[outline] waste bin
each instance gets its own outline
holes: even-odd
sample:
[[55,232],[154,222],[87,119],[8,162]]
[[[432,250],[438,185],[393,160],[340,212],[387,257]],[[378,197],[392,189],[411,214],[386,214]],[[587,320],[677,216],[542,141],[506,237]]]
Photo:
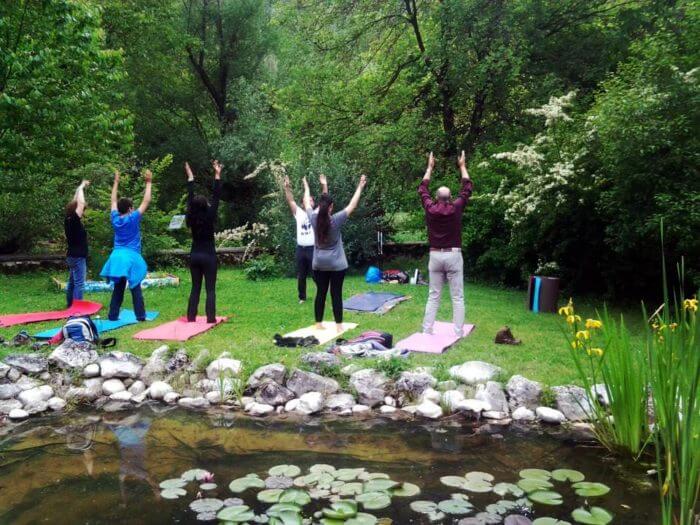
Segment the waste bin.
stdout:
[[543,312],[556,313],[557,311],[559,296],[559,278],[555,277],[540,276],[532,275],[529,280],[528,291],[526,305],[528,309],[536,313]]

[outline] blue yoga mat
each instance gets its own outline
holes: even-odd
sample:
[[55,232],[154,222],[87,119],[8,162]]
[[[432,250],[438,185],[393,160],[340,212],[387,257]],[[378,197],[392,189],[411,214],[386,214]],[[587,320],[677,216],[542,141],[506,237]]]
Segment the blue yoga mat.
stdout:
[[352,297],[344,301],[343,306],[345,310],[350,310],[364,312],[373,312],[379,309],[387,302],[403,297],[404,295],[385,292],[367,292]]
[[[108,319],[93,319],[99,334],[126,326],[138,323],[134,311],[129,309],[122,309],[118,320],[112,321]],[[35,337],[41,339],[49,339],[55,336],[60,331],[62,327],[59,327],[46,330],[36,334]],[[151,321],[157,318],[160,313],[153,311],[146,311],[146,320]]]

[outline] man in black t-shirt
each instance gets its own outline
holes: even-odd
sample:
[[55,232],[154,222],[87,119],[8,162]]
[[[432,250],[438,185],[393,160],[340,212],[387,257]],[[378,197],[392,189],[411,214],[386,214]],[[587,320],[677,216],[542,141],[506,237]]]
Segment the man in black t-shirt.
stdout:
[[66,206],[65,210],[64,229],[67,242],[67,256],[66,260],[69,270],[69,277],[66,290],[67,307],[71,306],[74,299],[82,299],[83,295],[87,269],[86,264],[88,253],[87,233],[82,223],[82,219],[86,206],[84,190],[91,183],[85,179],[77,189],[73,199]]

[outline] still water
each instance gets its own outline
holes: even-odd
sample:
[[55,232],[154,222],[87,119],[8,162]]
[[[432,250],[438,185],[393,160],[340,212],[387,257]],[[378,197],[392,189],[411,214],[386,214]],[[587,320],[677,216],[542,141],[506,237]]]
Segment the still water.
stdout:
[[[511,428],[490,430],[379,419],[360,421],[314,420],[255,420],[234,414],[208,415],[154,406],[135,411],[106,414],[78,412],[32,420],[0,436],[0,524],[145,524],[200,523],[188,506],[198,490],[190,488],[186,496],[175,500],[161,499],[159,483],[196,467],[212,472],[219,487],[206,496],[224,499],[234,496],[227,487],[230,481],[254,472],[264,479],[269,468],[281,464],[298,465],[305,473],[310,466],[321,463],[341,468],[365,468],[371,472],[387,473],[394,481],[416,483],[423,493],[411,498],[394,498],[390,507],[372,512],[375,516],[392,518],[394,524],[428,524],[427,517],[409,509],[412,500],[443,501],[459,490],[442,485],[441,476],[461,476],[470,471],[490,472],[497,482],[517,482],[522,468],[556,469],[563,468],[580,470],[588,480],[605,483],[612,491],[587,503],[608,509],[614,516],[613,524],[658,524],[658,504],[654,486],[645,474],[645,467],[608,456],[603,449],[589,445],[577,445],[545,432]],[[533,505],[534,517],[551,516],[573,522],[570,511],[587,504],[586,498],[575,495],[569,485],[554,488],[564,496],[563,506]],[[476,512],[502,498],[492,494],[468,494]],[[259,512],[264,512],[253,491],[242,494],[244,502]],[[446,516],[439,524],[456,524],[461,517]],[[310,515],[321,506],[312,504],[304,515]]]

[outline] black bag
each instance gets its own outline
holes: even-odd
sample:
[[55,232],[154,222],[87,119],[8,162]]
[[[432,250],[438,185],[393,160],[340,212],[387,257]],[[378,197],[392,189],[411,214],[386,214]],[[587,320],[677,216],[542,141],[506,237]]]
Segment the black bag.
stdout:
[[111,347],[116,345],[116,338],[110,338],[100,339],[98,330],[90,316],[74,316],[69,318],[61,329],[64,339],[70,339],[76,342],[83,342],[90,343],[103,348]]

